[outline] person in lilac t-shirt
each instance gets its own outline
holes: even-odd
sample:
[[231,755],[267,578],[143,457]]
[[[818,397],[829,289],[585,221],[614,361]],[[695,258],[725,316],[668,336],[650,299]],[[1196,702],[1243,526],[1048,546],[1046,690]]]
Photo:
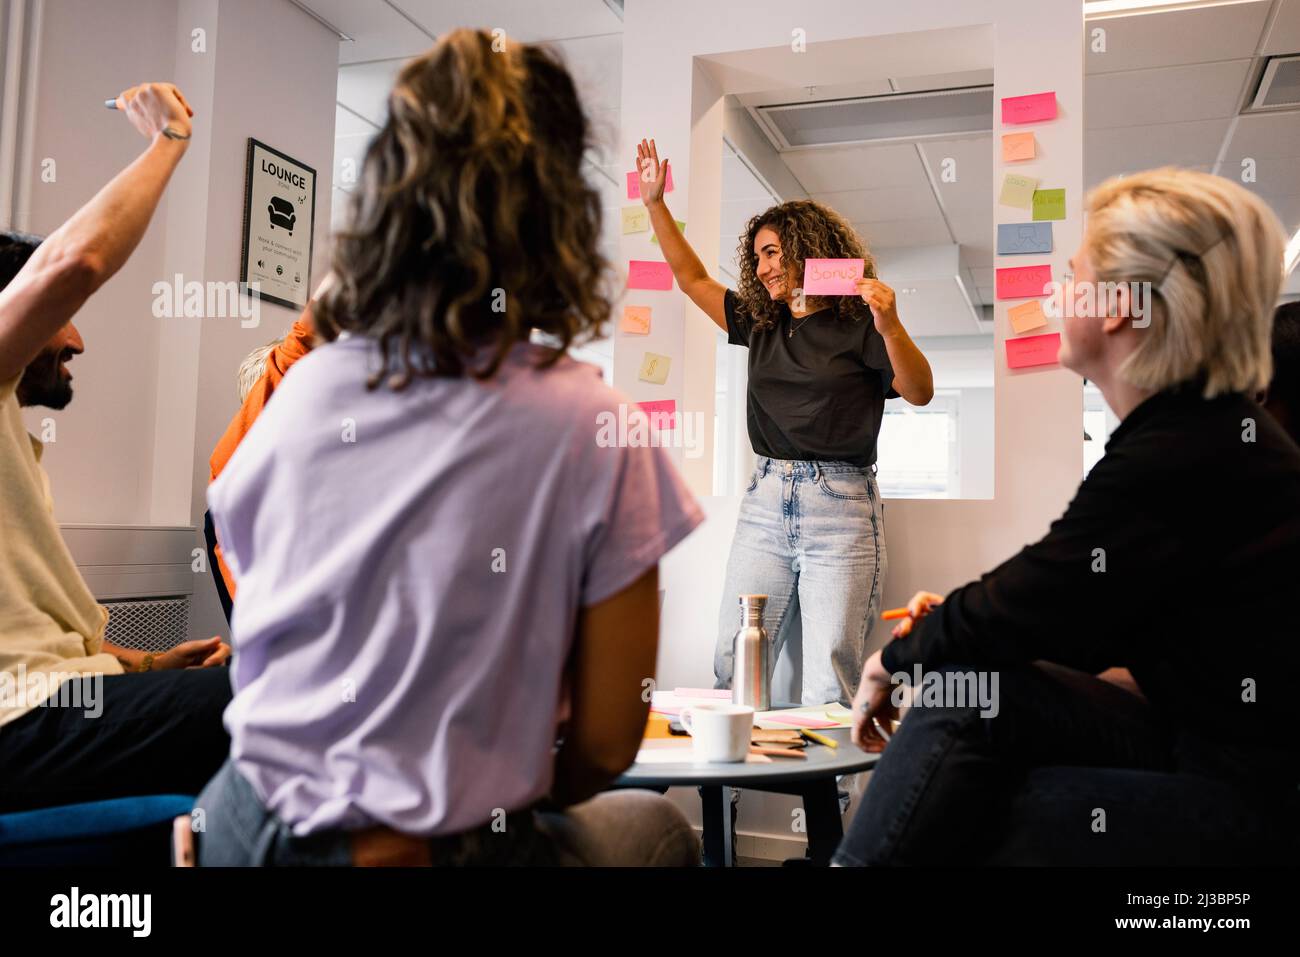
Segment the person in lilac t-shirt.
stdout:
[[[401,319],[405,344],[390,324],[392,303],[415,301],[430,283],[467,281],[448,261],[466,254],[453,237],[433,246],[428,273],[398,262],[384,220],[368,216],[371,203],[401,204],[400,189],[363,190],[353,222],[381,221],[381,235],[343,234],[337,243],[334,272],[341,280],[313,312],[324,343],[295,365],[208,494],[219,539],[239,590],[232,617],[234,699],[224,721],[232,736],[232,759],[199,799],[208,827],[199,842],[200,863],[348,863],[359,858],[357,837],[377,830],[420,839],[435,862],[687,863],[698,858],[698,841],[667,798],[645,792],[600,792],[633,760],[646,719],[643,681],[653,676],[658,631],[657,561],[703,520],[665,449],[602,443],[604,416],[643,416],[600,372],[528,337],[530,326],[566,343],[608,314],[609,300],[580,290],[566,311],[549,306],[546,290],[503,313],[466,306],[457,321]],[[379,174],[411,165],[391,158],[416,143],[440,143],[442,110],[410,110],[411,97],[461,94],[456,85],[430,82],[450,68],[483,70],[477,84],[501,84],[503,99],[546,100],[520,112],[534,123],[578,107],[566,72],[542,50],[513,44],[507,54],[489,52],[490,36],[465,30],[447,36],[399,76],[388,123],[369,152]],[[584,253],[549,257],[543,245],[534,263],[489,254],[503,288],[555,282],[553,301],[577,282],[598,280],[600,231],[581,219],[599,215],[578,170],[585,130],[535,138],[557,195],[480,188],[467,193],[541,206],[483,220],[543,224]],[[490,177],[483,165],[428,170],[424,189],[466,196],[460,177]],[[558,749],[556,735],[567,683],[567,718]],[[502,75],[491,61],[504,55],[519,61]],[[424,206],[386,211],[418,221]]]

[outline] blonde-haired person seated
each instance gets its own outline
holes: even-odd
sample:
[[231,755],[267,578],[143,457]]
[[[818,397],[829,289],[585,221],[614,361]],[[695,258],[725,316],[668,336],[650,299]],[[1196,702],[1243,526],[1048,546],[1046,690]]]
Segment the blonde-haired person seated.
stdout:
[[[319,345],[295,363],[209,489],[209,506],[238,591],[232,622],[234,701],[224,717],[232,739],[231,760],[200,795],[207,830],[197,837],[199,864],[343,864],[385,860],[450,864],[688,864],[698,860],[699,844],[682,814],[661,794],[605,790],[635,757],[649,711],[643,683],[654,674],[658,638],[657,561],[703,519],[663,448],[611,446],[600,441],[600,423],[631,403],[563,350],[596,334],[611,312],[600,248],[600,198],[581,173],[589,126],[568,71],[545,49],[516,42],[497,53],[489,34],[459,29],[404,66],[389,99],[388,118],[368,149],[349,227],[334,239],[334,284],[311,308]],[[534,327],[561,347],[530,344]],[[555,729],[567,709],[564,737],[557,747]]]
[[[1090,193],[1086,229],[1065,292],[1077,305],[1084,283],[1151,283],[1151,313],[1139,319],[1127,285],[1110,307],[1062,319],[1061,364],[1096,383],[1121,423],[1069,506],[1044,538],[945,598],[917,596],[898,638],[868,660],[855,701],[855,741],[884,755],[835,861],[843,865],[950,863],[1085,864],[1222,864],[1296,860],[1299,768],[1293,679],[1300,666],[1300,610],[1292,585],[1300,560],[1300,450],[1250,397],[1270,381],[1270,320],[1280,287],[1283,238],[1277,219],[1258,198],[1222,177],[1167,168],[1109,181]],[[892,676],[919,668],[948,683],[994,692],[982,705],[945,698],[940,706],[913,706],[888,742],[876,722],[891,717]],[[1111,667],[1131,670],[1146,701],[1093,676]]]

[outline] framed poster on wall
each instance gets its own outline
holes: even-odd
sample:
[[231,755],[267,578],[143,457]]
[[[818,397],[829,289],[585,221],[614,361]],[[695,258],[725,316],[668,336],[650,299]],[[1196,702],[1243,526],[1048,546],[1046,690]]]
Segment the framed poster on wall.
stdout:
[[316,170],[250,137],[248,141],[240,281],[247,284],[249,294],[257,294],[262,299],[292,308],[302,308],[307,304],[311,287],[311,265],[315,212]]

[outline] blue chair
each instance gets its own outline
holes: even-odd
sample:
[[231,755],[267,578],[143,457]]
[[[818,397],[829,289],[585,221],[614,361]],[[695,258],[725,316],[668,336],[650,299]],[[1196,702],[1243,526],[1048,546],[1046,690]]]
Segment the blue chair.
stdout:
[[195,797],[180,795],[147,795],[142,796],[51,807],[0,815],[0,866],[55,865],[130,866],[167,866],[171,863],[170,840],[173,818],[191,813]]

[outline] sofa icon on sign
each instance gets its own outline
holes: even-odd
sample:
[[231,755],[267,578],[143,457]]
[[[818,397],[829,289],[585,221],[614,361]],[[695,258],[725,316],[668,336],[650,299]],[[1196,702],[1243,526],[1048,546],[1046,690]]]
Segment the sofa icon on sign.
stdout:
[[272,196],[268,205],[268,211],[271,228],[278,226],[287,230],[291,236],[296,220],[296,214],[292,203],[288,200],[278,196]]

